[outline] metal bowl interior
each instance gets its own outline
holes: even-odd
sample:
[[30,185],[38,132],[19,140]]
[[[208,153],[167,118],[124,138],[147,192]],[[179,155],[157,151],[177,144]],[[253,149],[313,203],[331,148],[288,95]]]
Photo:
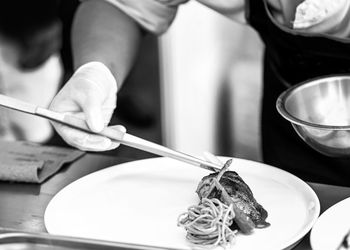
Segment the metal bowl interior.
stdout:
[[331,76],[317,79],[305,82],[292,87],[287,90],[280,95],[277,101],[277,108],[280,114],[286,119],[291,122],[294,128],[301,138],[312,147],[323,154],[330,156],[350,156],[350,75],[348,76]]

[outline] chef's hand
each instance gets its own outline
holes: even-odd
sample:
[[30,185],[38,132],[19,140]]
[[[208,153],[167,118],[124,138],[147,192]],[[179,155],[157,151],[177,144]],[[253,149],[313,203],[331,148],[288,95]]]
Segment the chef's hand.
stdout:
[[298,29],[305,32],[314,33],[327,33],[339,37],[347,36],[349,32],[349,22],[350,18],[349,14],[350,10],[350,2],[347,0],[341,0],[339,1],[305,1],[298,5],[296,11],[294,25],[294,29]]
[[[82,119],[86,120],[88,127],[95,132],[100,132],[109,122],[116,106],[117,94],[117,86],[116,81],[112,74],[106,66],[99,62],[90,62],[78,68],[71,78],[54,98],[50,106],[51,110],[76,116]],[[52,124],[60,136],[70,145],[85,151],[102,151],[114,149],[120,144],[102,136],[85,133],[57,123]],[[112,127],[120,133],[121,139],[127,130],[122,126],[119,125]]]

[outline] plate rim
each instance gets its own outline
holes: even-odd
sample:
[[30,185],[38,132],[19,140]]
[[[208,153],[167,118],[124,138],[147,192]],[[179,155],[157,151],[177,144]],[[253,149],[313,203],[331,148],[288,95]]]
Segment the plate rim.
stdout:
[[[316,247],[319,245],[315,244],[315,231],[316,233],[318,229],[320,224],[322,225],[323,221],[325,217],[327,218],[332,214],[336,211],[344,206],[344,204],[347,204],[347,202],[350,208],[350,196],[339,201],[328,208],[321,214],[313,227],[310,233],[310,244],[313,250],[314,249],[318,249],[314,247]],[[349,226],[349,231],[350,229],[350,224]]]

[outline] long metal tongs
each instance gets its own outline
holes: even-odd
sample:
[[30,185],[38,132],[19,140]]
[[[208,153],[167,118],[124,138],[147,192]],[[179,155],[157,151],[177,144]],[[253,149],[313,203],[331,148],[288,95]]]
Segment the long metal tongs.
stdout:
[[72,115],[63,114],[39,107],[30,103],[0,94],[0,106],[37,116],[39,116],[64,125],[89,133],[101,135],[109,138],[127,146],[162,156],[168,157],[210,170],[211,171],[218,172],[222,167],[221,165],[199,159],[193,156],[177,151],[132,135],[127,133],[121,138],[120,132],[108,127],[98,133],[91,131],[88,127],[85,121]]

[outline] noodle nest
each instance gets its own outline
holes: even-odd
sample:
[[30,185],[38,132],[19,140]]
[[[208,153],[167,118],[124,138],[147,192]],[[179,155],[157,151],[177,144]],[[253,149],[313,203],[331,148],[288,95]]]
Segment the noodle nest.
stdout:
[[228,206],[216,198],[209,199],[207,198],[202,198],[201,202],[197,205],[189,207],[187,212],[181,214],[178,219],[178,226],[184,227],[187,232],[187,238],[192,244],[210,247],[222,246],[226,248],[234,244],[237,230],[231,230],[230,227],[232,225],[235,215],[232,204]]

